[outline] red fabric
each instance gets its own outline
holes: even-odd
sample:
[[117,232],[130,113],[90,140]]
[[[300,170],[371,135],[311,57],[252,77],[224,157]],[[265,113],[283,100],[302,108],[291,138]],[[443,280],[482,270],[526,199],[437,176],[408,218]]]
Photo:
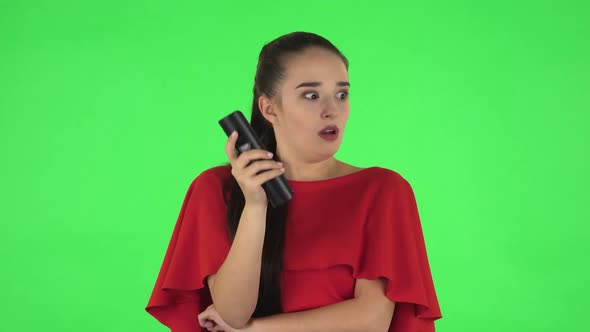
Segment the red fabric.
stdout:
[[[374,279],[381,277],[387,278],[386,296],[396,304],[389,332],[434,332],[434,320],[442,318],[432,279],[416,202],[411,186],[401,175],[391,170],[379,167],[371,167],[346,176],[318,181],[288,181],[295,192],[289,206],[282,278],[282,302],[284,313],[312,309],[353,298],[356,278]],[[198,324],[197,315],[212,303],[205,277],[216,272],[224,261],[231,244],[227,235],[222,185],[231,175],[230,166],[217,166],[204,171],[189,186],[162,265],[146,309],[149,313],[174,332],[203,331]]]

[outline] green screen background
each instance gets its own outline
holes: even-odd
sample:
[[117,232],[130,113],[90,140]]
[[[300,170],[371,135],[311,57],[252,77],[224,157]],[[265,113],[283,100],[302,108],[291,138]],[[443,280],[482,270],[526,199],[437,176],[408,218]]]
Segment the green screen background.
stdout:
[[422,1],[409,4],[387,1],[248,2],[64,1],[4,1],[0,6],[0,50],[1,230],[0,234],[2,331],[167,331],[144,311],[188,185],[201,171],[226,161],[224,146],[226,138],[216,121],[237,108],[249,117],[257,55],[264,43],[296,29],[319,33],[332,41],[350,59],[351,113],[338,158],[361,168],[376,165],[397,171],[412,184],[418,204],[437,293],[444,318],[437,322],[437,331],[581,331],[587,315],[588,283],[588,226],[590,66],[589,5],[583,1]]

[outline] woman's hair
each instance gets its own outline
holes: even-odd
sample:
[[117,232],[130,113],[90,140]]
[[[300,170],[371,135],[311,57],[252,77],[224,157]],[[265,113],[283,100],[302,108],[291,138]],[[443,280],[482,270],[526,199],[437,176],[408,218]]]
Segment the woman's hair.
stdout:
[[[270,42],[263,47],[259,55],[257,69],[254,81],[252,111],[250,123],[261,142],[263,146],[280,160],[276,150],[277,143],[272,125],[263,116],[259,107],[258,100],[263,95],[269,98],[277,97],[280,101],[279,87],[285,75],[286,63],[290,55],[298,54],[310,47],[318,47],[333,52],[341,58],[348,71],[348,60],[330,41],[314,33],[302,32],[294,32],[282,36]],[[281,302],[281,273],[283,266],[283,257],[288,203],[275,209],[268,204],[266,219],[266,230],[263,247],[259,291],[257,305],[252,317],[262,317],[283,312]],[[224,193],[229,192],[229,197],[226,201],[227,207],[227,229],[233,242],[245,203],[245,198],[235,178],[232,176],[224,185]]]

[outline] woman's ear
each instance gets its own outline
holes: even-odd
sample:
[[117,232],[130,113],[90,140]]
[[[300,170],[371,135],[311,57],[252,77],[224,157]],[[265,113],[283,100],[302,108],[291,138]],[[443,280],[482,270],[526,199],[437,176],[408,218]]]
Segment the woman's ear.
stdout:
[[273,125],[276,125],[278,122],[278,118],[276,112],[276,106],[274,102],[269,98],[266,96],[260,96],[258,100],[258,105],[260,110],[263,117]]

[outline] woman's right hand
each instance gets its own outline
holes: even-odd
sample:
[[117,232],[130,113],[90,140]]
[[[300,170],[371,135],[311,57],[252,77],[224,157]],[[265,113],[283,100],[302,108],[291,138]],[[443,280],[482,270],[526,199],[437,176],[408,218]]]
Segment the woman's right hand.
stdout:
[[272,160],[272,155],[268,155],[271,152],[260,149],[254,149],[243,152],[238,156],[235,150],[235,146],[238,136],[235,130],[229,137],[226,144],[225,150],[232,167],[231,173],[235,178],[241,189],[244,195],[246,204],[251,205],[262,205],[266,206],[268,201],[266,194],[262,186],[263,183],[284,173],[283,165]]

